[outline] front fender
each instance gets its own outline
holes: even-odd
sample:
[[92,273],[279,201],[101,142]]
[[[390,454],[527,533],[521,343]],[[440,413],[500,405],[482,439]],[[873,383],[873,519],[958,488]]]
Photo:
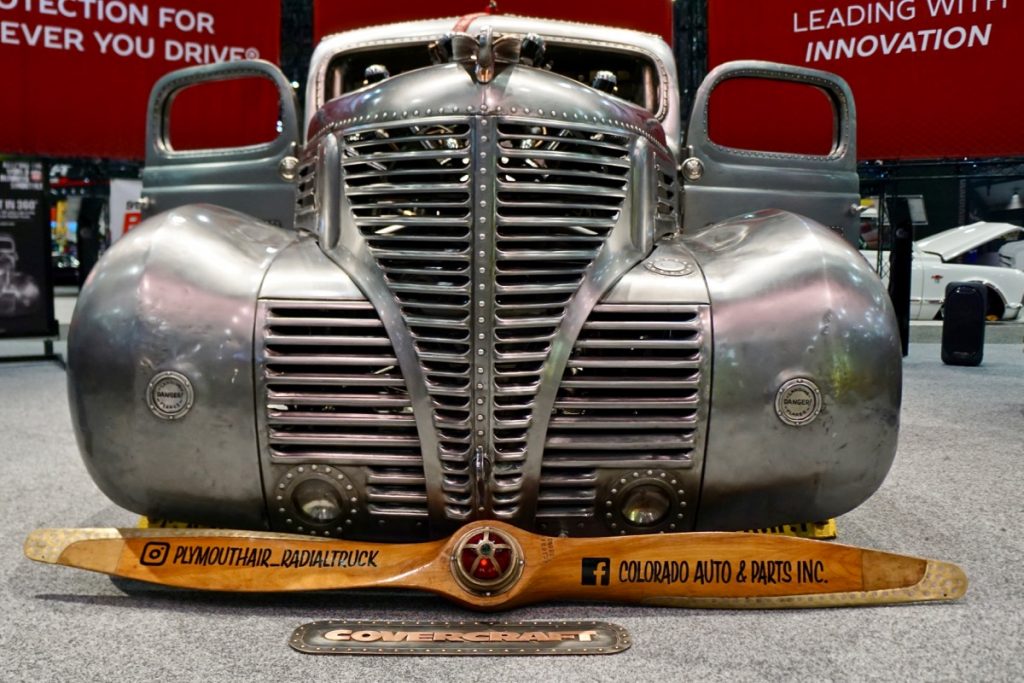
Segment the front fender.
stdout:
[[[253,341],[256,297],[265,273],[274,258],[297,235],[230,210],[204,205],[181,207],[149,219],[116,243],[95,267],[80,293],[68,339],[68,397],[79,447],[89,473],[106,495],[123,507],[149,516],[233,524],[255,529],[266,524],[253,410]],[[146,396],[153,377],[164,370],[182,373],[192,385],[195,402],[181,419],[161,419],[150,408]]]
[[[885,288],[860,254],[828,229],[808,219],[780,211],[761,211],[720,223],[685,241],[702,265],[711,299],[714,346],[712,397],[704,475],[697,529],[737,529],[755,518],[763,525],[827,519],[854,508],[878,489],[890,466],[896,450],[901,396],[901,349],[896,320]],[[785,424],[776,411],[776,398],[783,383],[800,378],[811,380],[821,392],[822,408],[816,419],[802,427]]]

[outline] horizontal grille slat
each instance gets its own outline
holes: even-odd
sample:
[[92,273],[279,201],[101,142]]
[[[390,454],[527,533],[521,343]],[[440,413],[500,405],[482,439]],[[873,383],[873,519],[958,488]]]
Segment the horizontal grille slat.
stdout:
[[561,416],[552,418],[549,424],[563,429],[600,430],[645,429],[656,430],[671,430],[696,424],[695,416],[680,416],[666,415],[654,420],[640,420],[630,417],[619,417],[597,416],[585,418],[581,417]]
[[[527,249],[499,249],[495,256],[497,261],[501,262],[510,261],[525,261],[532,260],[556,262],[577,259],[593,259],[597,249],[553,249],[549,250]],[[505,272],[514,272],[507,269]]]
[[357,426],[386,426],[415,427],[415,419],[412,414],[395,416],[351,413],[342,414],[294,413],[282,413],[271,410],[268,415],[268,425],[320,425],[336,427]]
[[[462,194],[466,185],[462,182],[452,182],[450,183],[414,183],[404,184],[398,189],[392,184],[361,185],[346,191],[346,195],[350,198],[358,198],[366,196],[381,197],[390,202],[400,201],[407,195],[417,196],[425,194],[429,195],[440,193]],[[469,204],[467,201],[455,205],[463,206]],[[358,203],[363,206],[363,201]]]
[[400,258],[406,260],[441,261],[454,261],[467,262],[467,253],[463,250],[458,251],[449,249],[420,250],[388,249],[380,254],[380,259],[391,258]]
[[[361,139],[356,138],[347,142],[349,149],[356,150],[371,148],[381,148],[387,146],[409,143],[416,145],[422,145],[424,138],[423,134],[413,133],[397,137],[389,136]],[[468,136],[466,132],[460,133],[449,133],[444,141],[447,145],[452,140],[459,149],[468,145]]]
[[696,398],[688,399],[662,399],[634,397],[630,398],[607,397],[601,398],[571,397],[556,399],[555,408],[602,410],[617,410],[621,408],[630,409],[654,409],[687,408],[696,405]]
[[425,477],[421,474],[417,474],[414,470],[408,469],[393,469],[373,468],[368,472],[366,480],[368,485],[393,486],[408,486],[423,485],[425,482]]
[[596,438],[587,439],[570,436],[560,437],[549,437],[546,447],[556,450],[574,450],[597,451],[612,450],[616,451],[631,450],[655,450],[678,449],[682,446],[693,444],[692,437],[675,436],[658,438],[649,434],[636,436],[604,436]]
[[[624,150],[619,158],[604,156],[597,159],[588,154],[579,152],[567,152],[548,150],[529,149],[525,150],[519,149],[502,148],[500,153],[504,157],[515,159],[546,160],[567,162],[575,162],[590,165],[598,165],[629,169],[631,163],[625,158],[626,154]],[[503,165],[503,169],[507,167]]]
[[299,337],[270,334],[264,337],[264,343],[268,345],[309,346],[367,346],[390,347],[390,341],[385,338],[378,338],[351,336],[320,336],[314,335]]
[[683,346],[673,339],[645,339],[641,337],[636,338],[596,339],[582,339],[577,342],[577,348],[584,349],[622,349],[627,346],[630,350],[638,348],[659,349],[695,348],[691,345]]
[[[546,229],[559,226],[586,227],[608,227],[609,219],[604,217],[593,218],[576,216],[528,216],[499,214],[498,219],[499,226],[541,226]],[[568,241],[580,241],[597,237],[596,235],[587,235],[585,236],[564,236],[559,238]],[[513,241],[517,238],[522,241],[524,236],[509,235],[505,238]],[[539,236],[534,236],[534,239],[544,239]]]
[[298,434],[280,429],[271,429],[270,434],[272,441],[277,444],[288,445],[302,445],[306,444],[322,446],[344,446],[348,447],[369,446],[376,446],[386,448],[392,448],[398,446],[405,446],[418,445],[418,436],[380,435],[336,435],[325,433],[312,433]]
[[495,291],[500,294],[520,294],[543,293],[556,293],[575,292],[578,288],[582,278],[574,277],[570,282],[563,284],[544,283],[540,284],[500,285],[496,285]]
[[[395,216],[391,210],[392,206],[379,206],[371,208],[366,208],[366,213],[373,211],[377,215],[371,216],[359,215],[359,224],[364,234],[368,237],[380,237],[386,235],[388,239],[411,240],[423,240],[425,234],[430,240],[447,241],[457,241],[463,238],[462,226],[458,226],[460,231],[453,235],[437,234],[421,228],[444,226],[453,224],[459,225],[459,218],[468,218],[468,209],[464,214],[455,217],[439,216]],[[367,227],[380,226],[391,228],[400,223],[403,233],[396,232],[388,234],[382,232],[376,233],[366,230]],[[416,218],[415,222],[407,219]],[[364,211],[357,210],[358,215]]]
[[510,319],[497,319],[495,322],[495,328],[502,329],[532,328],[544,326],[557,326],[562,321],[562,316],[557,316],[553,317],[521,317]]
[[602,359],[595,359],[577,358],[569,360],[569,368],[574,369],[601,368],[648,369],[652,368],[673,369],[696,369],[702,367],[703,362],[700,358],[680,360],[666,359],[641,359],[624,355],[620,358]]
[[592,502],[596,493],[596,489],[578,489],[568,488],[560,489],[546,488],[538,495],[538,502],[540,506],[562,503],[573,503],[575,504]]
[[[700,383],[698,379],[686,380],[671,380],[644,378],[638,378],[630,380],[617,379],[613,380],[617,388],[626,389],[697,389]],[[606,386],[609,380],[605,378],[593,378],[591,379],[583,379],[563,380],[561,386],[567,388],[601,388]]]
[[391,278],[386,278],[390,289],[394,292],[399,292],[441,294],[452,294],[465,295],[469,290],[468,284],[456,285],[432,285],[405,283],[399,282]]
[[334,356],[326,354],[310,355],[286,355],[278,351],[267,353],[267,364],[275,366],[295,366],[299,365],[308,366],[354,366],[371,364],[378,365],[393,365],[397,363],[397,358],[393,355],[338,355]]
[[350,328],[354,327],[383,328],[383,323],[379,320],[371,320],[352,318],[340,318],[330,319],[311,317],[284,318],[271,316],[266,319],[266,326],[271,328],[278,327],[329,327]]
[[[342,162],[343,166],[380,164],[393,161],[409,161],[409,153],[405,151],[395,152],[374,152],[358,156],[348,156],[348,151],[355,152],[346,139],[346,155]],[[466,154],[464,149],[456,150],[415,150],[416,157],[421,160],[434,160],[466,158]]]
[[[678,453],[667,452],[655,452],[643,455],[630,455],[624,454],[603,456],[591,452],[585,455],[572,451],[567,454],[563,452],[554,452],[545,456],[545,464],[569,469],[574,468],[606,468],[613,467],[617,469],[639,468],[656,466],[683,469],[692,467],[691,461],[685,457],[686,451],[682,449]],[[593,508],[588,516],[592,516]]]
[[309,461],[329,463],[341,463],[353,467],[388,466],[407,466],[413,469],[421,467],[422,460],[420,456],[412,456],[380,450],[372,453],[363,452],[355,449],[349,450],[337,448],[323,449],[318,449],[308,446],[304,446],[298,451],[290,447],[277,446],[271,451],[278,458],[292,458],[296,452],[301,452],[303,461]]
[[[649,322],[645,321],[594,321],[588,320],[584,325],[583,330],[613,330],[620,331],[641,330],[641,331],[649,329]],[[699,326],[692,321],[659,321],[659,329],[672,330],[700,330]]]
[[410,265],[400,267],[384,264],[385,272],[389,275],[414,275],[424,277],[437,277],[443,275],[456,276],[468,274],[469,270],[468,264],[462,262],[453,264],[455,267],[424,266],[420,267],[414,267]]
[[[520,183],[498,182],[499,191],[502,195],[514,197],[516,193],[530,193],[566,195],[597,196],[613,200],[624,198],[627,193],[623,190],[610,189],[603,186],[595,185],[560,183]],[[602,205],[613,203],[606,200]]]
[[425,493],[422,493],[400,488],[389,489],[377,486],[369,486],[366,491],[368,499],[371,503],[406,503],[414,502],[425,506],[427,502],[427,497]]
[[[334,374],[336,375],[284,373],[272,371],[268,371],[264,373],[268,379],[282,381],[286,380],[289,385],[308,386],[341,387],[350,386],[381,386],[404,387],[405,383],[401,377],[375,374],[366,375],[358,374]],[[268,397],[273,398],[278,395],[287,396],[290,400],[301,401],[307,396],[314,400],[322,398],[321,394],[304,395],[296,392],[284,393],[272,391],[268,391]]]
[[624,144],[617,144],[600,139],[583,139],[553,135],[547,135],[535,133],[516,133],[506,132],[503,136],[502,149],[514,147],[514,140],[523,140],[531,143],[527,149],[531,149],[541,142],[565,144],[571,143],[577,145],[605,148],[620,154],[626,153],[628,149]]
[[546,468],[542,470],[541,481],[545,488],[554,487],[583,488],[589,487],[594,485],[599,481],[595,471],[591,471],[579,473],[578,472],[554,471]]
[[434,168],[390,168],[384,171],[375,170],[369,171],[352,171],[352,164],[346,172],[346,182],[355,187],[361,187],[380,184],[384,180],[404,188],[413,182],[395,182],[407,178],[414,178],[418,176],[430,176],[448,179],[453,178],[457,180],[469,171],[464,167],[446,169],[442,167]]
[[547,180],[555,182],[562,182],[570,178],[584,178],[603,191],[609,189],[620,189],[625,186],[625,174],[620,168],[614,173],[603,172],[599,169],[587,168],[582,169],[561,167],[556,169],[551,169],[541,166],[532,167],[523,165],[515,168],[514,175],[510,173],[498,177],[502,189],[513,186],[515,182],[523,182],[530,178],[542,176]]

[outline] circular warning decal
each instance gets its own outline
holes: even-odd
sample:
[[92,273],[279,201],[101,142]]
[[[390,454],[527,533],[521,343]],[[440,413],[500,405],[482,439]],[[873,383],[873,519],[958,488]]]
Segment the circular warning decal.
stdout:
[[147,402],[152,413],[160,418],[170,420],[180,419],[186,415],[192,407],[194,399],[193,387],[187,377],[180,373],[172,371],[165,371],[159,373],[152,378],[147,389]]
[[786,381],[778,391],[775,402],[775,409],[778,416],[784,423],[794,426],[805,426],[814,420],[820,412],[822,405],[821,393],[816,385],[808,379],[799,378]]

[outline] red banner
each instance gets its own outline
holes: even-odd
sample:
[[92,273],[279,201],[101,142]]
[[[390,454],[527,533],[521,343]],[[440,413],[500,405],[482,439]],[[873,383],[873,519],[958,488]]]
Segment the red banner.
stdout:
[[[0,153],[15,153],[141,159],[144,154],[146,105],[150,89],[158,78],[173,69],[215,62],[259,57],[275,62],[279,60],[280,30],[280,0],[210,1],[201,0],[0,0],[0,64],[4,70],[3,105],[0,109]],[[240,108],[238,93],[227,87],[222,95],[204,102],[202,116],[195,119],[197,127]],[[251,136],[266,139],[264,121],[239,116],[238,127],[256,126]]]
[[[1017,0],[882,0],[876,1],[804,0],[757,2],[751,0],[709,0],[709,66],[736,59],[763,59],[833,71],[848,81],[855,96],[858,118],[858,156],[862,159],[909,159],[1024,155],[1024,95],[1019,68],[1024,61],[1024,3]],[[803,143],[800,138],[811,124],[801,120],[799,105],[778,107],[757,106],[767,131],[789,130],[794,138],[773,144],[799,151]],[[756,137],[756,132],[739,132],[748,122],[723,117],[714,123],[723,136]],[[761,146],[770,145],[762,136]]]
[[[597,3],[585,0],[498,0],[497,11],[501,13],[592,23],[638,30],[659,35],[668,43],[673,43],[672,0],[635,0],[631,2],[617,2]],[[349,0],[314,0],[314,43],[326,35],[357,28],[397,22],[449,16],[458,16],[488,11],[489,0],[441,0],[430,3],[408,0],[393,0],[389,2],[353,2]]]

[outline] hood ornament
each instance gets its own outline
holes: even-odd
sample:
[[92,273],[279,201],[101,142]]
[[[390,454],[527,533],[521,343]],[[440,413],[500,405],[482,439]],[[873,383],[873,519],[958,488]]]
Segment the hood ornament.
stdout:
[[449,33],[430,45],[432,59],[436,64],[452,61],[459,62],[470,71],[476,82],[483,84],[491,82],[496,75],[499,65],[515,64],[520,63],[531,66],[542,66],[545,48],[543,39],[538,34],[529,34],[522,38],[512,35],[494,35],[492,28],[488,26],[475,36],[462,32]]

